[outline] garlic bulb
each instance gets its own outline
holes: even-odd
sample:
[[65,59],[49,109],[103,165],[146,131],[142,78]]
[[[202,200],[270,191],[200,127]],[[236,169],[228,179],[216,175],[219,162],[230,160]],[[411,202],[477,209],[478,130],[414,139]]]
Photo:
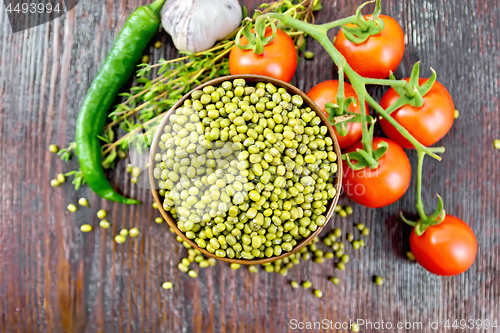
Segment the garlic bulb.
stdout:
[[196,53],[209,49],[218,40],[225,38],[241,24],[242,16],[242,10],[238,0],[170,0],[162,7],[162,24],[165,30],[172,36],[174,44],[178,50]]

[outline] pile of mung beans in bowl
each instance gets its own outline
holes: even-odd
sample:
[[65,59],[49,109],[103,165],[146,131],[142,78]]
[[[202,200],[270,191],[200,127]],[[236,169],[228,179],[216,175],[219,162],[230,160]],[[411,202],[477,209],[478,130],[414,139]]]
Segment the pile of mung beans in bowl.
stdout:
[[149,178],[155,202],[162,215],[173,231],[192,247],[207,255],[227,262],[251,265],[275,261],[298,251],[318,235],[331,217],[340,194],[341,176],[340,149],[334,132],[325,115],[304,93],[287,83],[264,76],[240,75],[219,78],[201,85],[178,101],[165,116],[159,126],[153,140],[149,166]]

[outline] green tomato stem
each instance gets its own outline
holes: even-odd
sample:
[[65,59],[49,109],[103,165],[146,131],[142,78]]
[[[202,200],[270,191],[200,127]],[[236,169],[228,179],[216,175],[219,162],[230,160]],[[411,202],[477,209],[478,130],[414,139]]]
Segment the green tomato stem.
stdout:
[[[373,136],[369,134],[368,123],[367,125],[366,114],[366,105],[365,98],[360,96],[362,96],[363,95],[358,95],[360,106],[361,115],[362,123],[362,137],[361,141],[365,150],[368,154],[369,156],[373,156],[373,146],[372,144],[373,140]],[[374,166],[374,164],[369,161],[367,161],[369,164]],[[376,165],[378,168],[378,161]]]
[[379,162],[374,158],[368,152],[364,150],[358,149],[357,152],[362,155],[365,160],[369,165],[370,169],[374,169],[378,168],[379,164]]
[[339,84],[338,92],[336,97],[338,106],[337,115],[341,116],[344,112],[344,108],[345,92],[344,87],[345,89],[344,78],[344,73],[343,66],[339,66],[338,68]]
[[317,25],[318,28],[324,31],[325,34],[330,30],[333,28],[337,27],[350,23],[355,23],[356,21],[356,16],[354,15],[349,17],[341,19],[335,21],[320,25]]
[[[421,194],[422,184],[423,163],[425,156],[428,154],[422,151],[418,151],[418,159],[417,182],[417,198],[416,207],[418,211],[420,219],[417,221],[410,221],[405,218],[402,213],[400,213],[401,219],[407,224],[413,227],[416,234],[419,236],[423,235],[427,229],[432,226],[440,224],[446,217],[446,213],[444,209],[443,199],[438,195],[438,204],[437,208],[435,212],[429,216],[426,214],[423,203]],[[434,148],[429,148],[432,152],[437,153],[445,153],[445,147],[436,147]]]
[[378,79],[364,78],[364,82],[365,84],[374,85],[381,85],[395,87],[405,88],[408,84],[406,81],[402,80],[379,79]]
[[[421,194],[422,184],[423,162],[425,157],[427,154],[426,152],[419,150],[418,153],[418,157],[417,180],[417,200],[416,207],[418,211],[420,217],[421,223],[432,223],[435,221],[428,221],[429,217],[426,213],[424,207]],[[433,147],[428,149],[434,153],[444,153],[446,148],[442,147]]]
[[427,219],[427,215],[425,211],[422,199],[421,191],[422,185],[422,179],[423,163],[426,153],[422,151],[418,151],[418,161],[417,182],[417,200],[416,207],[419,214],[421,220],[425,220]]
[[415,85],[414,90],[414,98],[413,105],[417,108],[419,108],[423,106],[424,102],[423,96],[422,95],[419,91],[417,87]]
[[390,115],[390,114],[399,109],[407,104],[408,104],[409,99],[406,97],[401,97],[399,98],[385,110],[386,113]]

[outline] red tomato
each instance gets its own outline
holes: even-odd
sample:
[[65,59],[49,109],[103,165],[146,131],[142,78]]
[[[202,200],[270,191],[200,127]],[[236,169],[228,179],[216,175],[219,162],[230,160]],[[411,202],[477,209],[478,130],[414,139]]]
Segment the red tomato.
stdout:
[[[284,31],[277,29],[276,38],[269,44],[264,47],[264,53],[260,55],[256,55],[252,50],[241,50],[235,45],[230,53],[229,59],[230,75],[250,74],[269,76],[286,82],[290,82],[296,72],[297,66],[297,55],[294,42],[291,37],[287,35]],[[272,36],[272,28],[266,28],[266,37]],[[241,44],[244,45],[248,44],[248,40],[243,36],[241,39]]]
[[419,236],[412,231],[410,238],[410,244],[411,250],[416,259],[419,264],[431,273],[444,276],[451,276],[461,274],[470,268],[475,260],[477,252],[477,241],[474,233],[470,227],[463,221],[451,215],[446,215],[444,221],[438,225],[429,227],[422,236]]
[[[407,105],[392,113],[391,116],[400,124],[404,127],[421,143],[425,146],[432,146],[444,137],[449,131],[453,124],[455,107],[452,99],[449,93],[443,85],[436,81],[429,93],[424,96],[424,103],[422,107],[418,108]],[[407,140],[386,120],[382,118],[381,123],[382,129],[387,136],[397,142],[404,148],[413,148],[413,145]],[[381,100],[381,105],[385,110],[400,97],[394,89],[390,88]],[[429,79],[420,79],[420,85],[425,84]],[[410,81],[407,77],[406,81]]]
[[[384,28],[380,34],[371,36],[362,44],[357,44],[353,43],[346,38],[342,30],[338,32],[334,45],[344,56],[352,69],[362,76],[381,79],[389,77],[390,71],[395,71],[402,59],[405,50],[404,33],[397,21],[390,17],[384,15],[380,15],[385,24]],[[364,17],[368,19],[372,15],[368,15]]]
[[[336,98],[338,91],[339,82],[336,80],[328,80],[330,81],[325,81],[313,87],[307,94],[328,117],[328,112],[326,111],[325,106],[328,102],[336,103]],[[361,139],[362,135],[362,127],[361,123],[346,123],[347,131],[347,136],[340,136],[334,126],[334,128],[341,150],[349,147]],[[358,98],[354,90],[350,84],[346,83],[344,89],[346,98],[351,97],[356,98],[357,106],[355,107],[351,104],[348,111],[360,114],[361,110]],[[366,112],[368,115],[368,105],[366,105]]]
[[[376,208],[384,207],[393,203],[400,199],[405,193],[409,186],[411,178],[411,166],[408,158],[404,151],[396,142],[385,138],[375,137],[373,140],[373,150],[379,149],[378,144],[384,141],[388,143],[388,150],[379,160],[379,165],[377,169],[364,168],[358,171],[352,170],[344,160],[343,165],[343,189],[345,194],[355,202],[367,207]],[[363,148],[361,142],[359,142],[345,151],[346,153],[355,151]]]

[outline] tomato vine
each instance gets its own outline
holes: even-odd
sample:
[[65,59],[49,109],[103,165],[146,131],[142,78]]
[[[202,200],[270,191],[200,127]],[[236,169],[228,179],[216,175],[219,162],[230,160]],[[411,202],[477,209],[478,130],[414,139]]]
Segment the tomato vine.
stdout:
[[[379,16],[381,12],[381,0],[376,0],[374,13],[368,19],[361,14],[361,10],[365,5],[374,1],[366,2],[358,8],[355,15],[325,24],[317,25],[295,19],[291,16],[278,13],[268,13],[258,17],[255,24],[261,30],[269,20],[274,27],[272,20],[280,21],[284,25],[304,32],[319,42],[331,57],[338,69],[339,85],[335,103],[329,103],[327,107],[331,122],[338,128],[344,122],[360,121],[362,125],[362,137],[361,142],[363,148],[344,154],[343,158],[352,170],[361,170],[365,168],[375,169],[379,167],[379,160],[386,152],[388,148],[387,142],[382,141],[373,149],[373,134],[375,122],[367,115],[366,102],[383,118],[391,125],[407,140],[411,143],[418,153],[417,208],[421,219],[417,222],[412,222],[401,216],[404,221],[414,227],[417,235],[422,235],[426,229],[443,221],[446,216],[442,199],[438,194],[439,201],[437,210],[428,217],[424,209],[421,194],[423,161],[426,154],[440,161],[441,157],[437,154],[445,152],[443,147],[435,148],[426,147],[392,117],[391,113],[406,105],[418,108],[424,104],[424,97],[432,88],[436,81],[437,73],[431,68],[433,74],[421,87],[419,83],[420,65],[418,61],[414,66],[409,80],[397,80],[391,71],[389,79],[366,78],[360,75],[350,66],[346,59],[330,40],[327,34],[329,30],[341,26],[345,35],[351,42],[361,44],[371,36],[379,34],[384,29],[384,22]],[[382,85],[392,87],[400,96],[395,102],[385,109],[367,92],[366,85]],[[359,115],[347,111],[350,104],[357,102],[353,97],[345,99],[344,82],[344,75],[348,78],[357,96],[361,111]],[[246,26],[242,32],[246,35],[250,34],[250,27]]]

